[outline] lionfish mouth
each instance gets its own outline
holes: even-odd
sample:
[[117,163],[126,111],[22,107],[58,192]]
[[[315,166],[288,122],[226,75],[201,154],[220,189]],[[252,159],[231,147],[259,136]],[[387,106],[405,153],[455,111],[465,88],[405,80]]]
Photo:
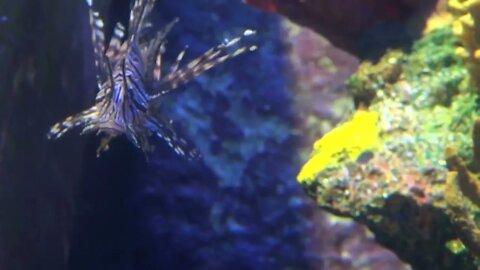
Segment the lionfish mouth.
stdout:
[[152,24],[146,18],[152,10],[156,0],[135,0],[130,16],[128,28],[117,22],[108,46],[105,42],[104,23],[98,12],[93,9],[91,0],[86,0],[89,10],[89,20],[92,31],[92,38],[99,91],[94,105],[85,111],[69,117],[53,126],[47,134],[47,138],[56,139],[62,136],[67,131],[76,127],[83,127],[82,133],[98,132],[106,134],[96,154],[108,150],[108,143],[114,137],[124,134],[138,147],[147,153],[153,149],[148,140],[152,134],[162,138],[177,154],[185,155],[189,158],[196,158],[195,150],[187,150],[186,141],[178,137],[170,125],[170,121],[155,111],[163,96],[169,93],[215,66],[229,59],[245,52],[256,50],[256,46],[241,46],[236,49],[232,49],[243,37],[253,35],[255,31],[247,29],[242,35],[225,41],[210,49],[184,66],[182,60],[186,50],[181,51],[167,73],[162,75],[162,55],[165,50],[166,35],[178,20],[173,21],[152,35],[145,35],[146,30],[152,30]]

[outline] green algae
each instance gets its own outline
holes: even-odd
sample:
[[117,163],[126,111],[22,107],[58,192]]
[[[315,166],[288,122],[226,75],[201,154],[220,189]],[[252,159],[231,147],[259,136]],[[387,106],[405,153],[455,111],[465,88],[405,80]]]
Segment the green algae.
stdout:
[[[378,126],[381,145],[373,152],[370,160],[362,162],[348,160],[320,171],[312,180],[298,179],[308,194],[315,199],[319,206],[335,214],[350,217],[367,225],[376,236],[378,241],[391,249],[416,269],[452,269],[456,267],[463,269],[475,269],[479,266],[477,248],[480,244],[477,240],[478,223],[475,217],[479,215],[478,206],[470,202],[473,198],[480,197],[480,193],[466,194],[462,183],[478,181],[476,175],[465,180],[460,172],[465,166],[448,166],[444,152],[447,146],[455,150],[455,156],[468,164],[480,163],[475,161],[478,137],[471,133],[478,110],[478,90],[472,82],[469,71],[462,58],[454,53],[459,41],[448,27],[433,31],[413,45],[410,51],[390,50],[377,63],[363,62],[357,72],[346,82],[358,108],[376,112],[379,116]],[[452,252],[450,242],[455,239],[461,239],[466,248],[466,252]],[[417,253],[420,247],[423,254]]]

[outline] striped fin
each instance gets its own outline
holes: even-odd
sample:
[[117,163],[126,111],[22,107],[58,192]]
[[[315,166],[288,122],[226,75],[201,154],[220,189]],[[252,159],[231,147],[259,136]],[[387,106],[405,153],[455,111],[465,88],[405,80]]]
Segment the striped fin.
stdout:
[[183,58],[185,54],[187,49],[188,49],[188,44],[178,55],[175,61],[172,65],[170,72],[171,73],[175,73],[178,69]]
[[116,23],[112,36],[110,40],[108,48],[106,52],[107,57],[108,57],[114,66],[118,59],[115,59],[119,56],[121,56],[121,52],[122,48],[121,49],[125,35],[126,28],[119,22]]
[[138,25],[137,33],[138,33],[144,28],[149,25],[145,22],[146,17],[150,14],[154,6],[156,0],[146,0],[145,8],[142,15],[139,20]]
[[107,101],[106,103],[109,103],[112,96],[112,88],[114,88],[115,82],[113,76],[112,64],[109,58],[106,58],[106,67],[105,65],[107,77],[99,90],[95,99],[96,104],[97,103],[101,103],[106,104],[102,101]]
[[130,13],[128,33],[129,37],[129,43],[132,43],[136,41],[138,37],[137,36],[142,28],[144,22],[145,16],[149,14],[153,7],[156,0],[135,0],[133,7]]
[[166,36],[173,26],[174,21],[168,24],[168,25],[157,32],[153,38],[146,42],[141,42],[140,40],[139,47],[141,49],[143,59],[144,57],[145,63],[147,59],[150,59],[156,55],[160,47],[165,44],[165,38]]
[[61,122],[57,123],[53,126],[51,128],[47,134],[47,139],[56,139],[60,138],[63,134],[72,129],[81,125],[84,125],[97,117],[97,109],[95,105],[87,110],[72,116],[67,117],[66,119]]
[[197,159],[200,155],[194,148],[190,147],[187,142],[183,139],[177,136],[170,124],[162,119],[161,117],[157,116],[147,115],[146,124],[147,122],[147,128],[151,130],[151,132],[155,134],[162,139],[179,155],[185,156],[189,159]]
[[[210,49],[201,56],[196,58],[187,65],[187,69],[194,69],[197,67],[202,65],[207,62],[214,61],[217,59],[222,59],[222,57],[228,56],[227,58],[236,56],[248,49],[250,50],[254,50],[257,48],[254,46],[246,47],[242,47],[229,54],[225,54],[222,56],[218,56],[225,52],[225,50],[241,41],[244,36],[248,36],[256,33],[254,31],[249,29],[244,31],[243,35],[234,38],[226,43],[222,43]],[[222,62],[226,60],[225,58],[223,61]]]
[[176,154],[187,157],[188,159],[193,160],[197,159],[201,156],[200,155],[196,149],[192,148],[190,149],[186,140],[176,136],[176,133],[171,136],[165,136],[161,133],[157,133],[157,137],[158,136],[164,139],[170,147],[174,150]]
[[163,53],[160,48],[157,54],[156,58],[155,59],[155,65],[153,69],[153,79],[157,81],[160,81],[161,79],[161,73],[162,57],[162,53]]
[[162,56],[164,52],[165,39],[166,35],[170,32],[174,25],[179,21],[178,18],[175,18],[162,29],[156,33],[155,38],[151,40],[146,45],[141,43],[142,53],[142,58],[144,59],[145,67],[145,71],[153,71],[145,73],[147,81],[151,81],[153,75],[153,80],[158,81],[161,79],[161,72]]
[[240,42],[243,37],[255,34],[254,30],[245,30],[242,36],[239,36],[225,43],[222,43],[210,49],[202,55],[193,60],[185,67],[179,69],[175,68],[163,78],[160,92],[151,98],[155,99],[174,90],[181,84],[187,83],[204,72],[225,61],[247,51],[253,51],[258,48],[255,46],[243,46],[230,53],[226,51],[232,46]]
[[105,44],[104,23],[100,17],[98,12],[93,10],[92,5],[92,0],[86,0],[87,4],[89,8],[89,23],[91,28],[92,42],[94,49],[94,55],[95,63],[97,71],[97,83],[100,90],[102,84],[106,77],[105,70],[106,63],[105,56]]

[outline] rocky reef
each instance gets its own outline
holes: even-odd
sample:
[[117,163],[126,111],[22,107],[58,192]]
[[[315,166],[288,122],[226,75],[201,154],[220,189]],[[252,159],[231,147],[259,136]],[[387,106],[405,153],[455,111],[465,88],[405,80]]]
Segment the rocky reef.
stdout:
[[311,156],[298,175],[298,181],[321,208],[337,215],[349,217],[368,226],[380,243],[389,248],[415,269],[476,269],[479,265],[479,202],[480,190],[477,178],[480,150],[479,141],[480,121],[475,119],[478,109],[477,88],[462,57],[457,53],[461,42],[449,26],[433,30],[413,45],[410,51],[390,50],[376,63],[364,62],[348,82],[357,109],[349,120],[339,125],[316,142]]
[[296,23],[309,27],[325,37],[336,46],[362,58],[376,58],[382,55],[387,48],[399,48],[408,47],[412,41],[420,37],[425,23],[429,15],[436,7],[438,0],[412,0],[408,1],[402,0],[346,0],[342,1],[332,0],[306,0],[302,1],[292,0],[244,0],[249,4],[270,12],[277,12],[287,17]]

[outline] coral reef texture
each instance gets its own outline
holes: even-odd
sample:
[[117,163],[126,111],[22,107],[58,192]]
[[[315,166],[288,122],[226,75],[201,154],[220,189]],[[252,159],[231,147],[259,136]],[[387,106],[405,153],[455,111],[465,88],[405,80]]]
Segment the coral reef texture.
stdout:
[[480,38],[478,34],[480,30],[480,1],[476,0],[448,0],[448,8],[454,17],[454,21],[452,27],[453,32],[462,42],[461,46],[458,46],[456,50],[457,55],[458,55],[465,59],[466,63],[471,71],[472,78],[478,86],[480,82],[477,75],[480,71]]
[[[479,228],[480,184],[477,179],[480,161],[480,120],[475,120],[478,108],[476,87],[462,58],[456,52],[460,42],[449,26],[430,31],[424,38],[416,42],[409,53],[396,50],[389,51],[377,63],[365,62],[360,65],[359,70],[348,80],[348,86],[354,97],[357,109],[349,120],[339,125],[316,142],[311,157],[298,175],[298,181],[321,208],[338,215],[350,217],[368,226],[378,241],[395,252],[399,257],[416,269],[476,269],[480,265],[478,260],[480,239]],[[337,147],[326,147],[333,141]]]

